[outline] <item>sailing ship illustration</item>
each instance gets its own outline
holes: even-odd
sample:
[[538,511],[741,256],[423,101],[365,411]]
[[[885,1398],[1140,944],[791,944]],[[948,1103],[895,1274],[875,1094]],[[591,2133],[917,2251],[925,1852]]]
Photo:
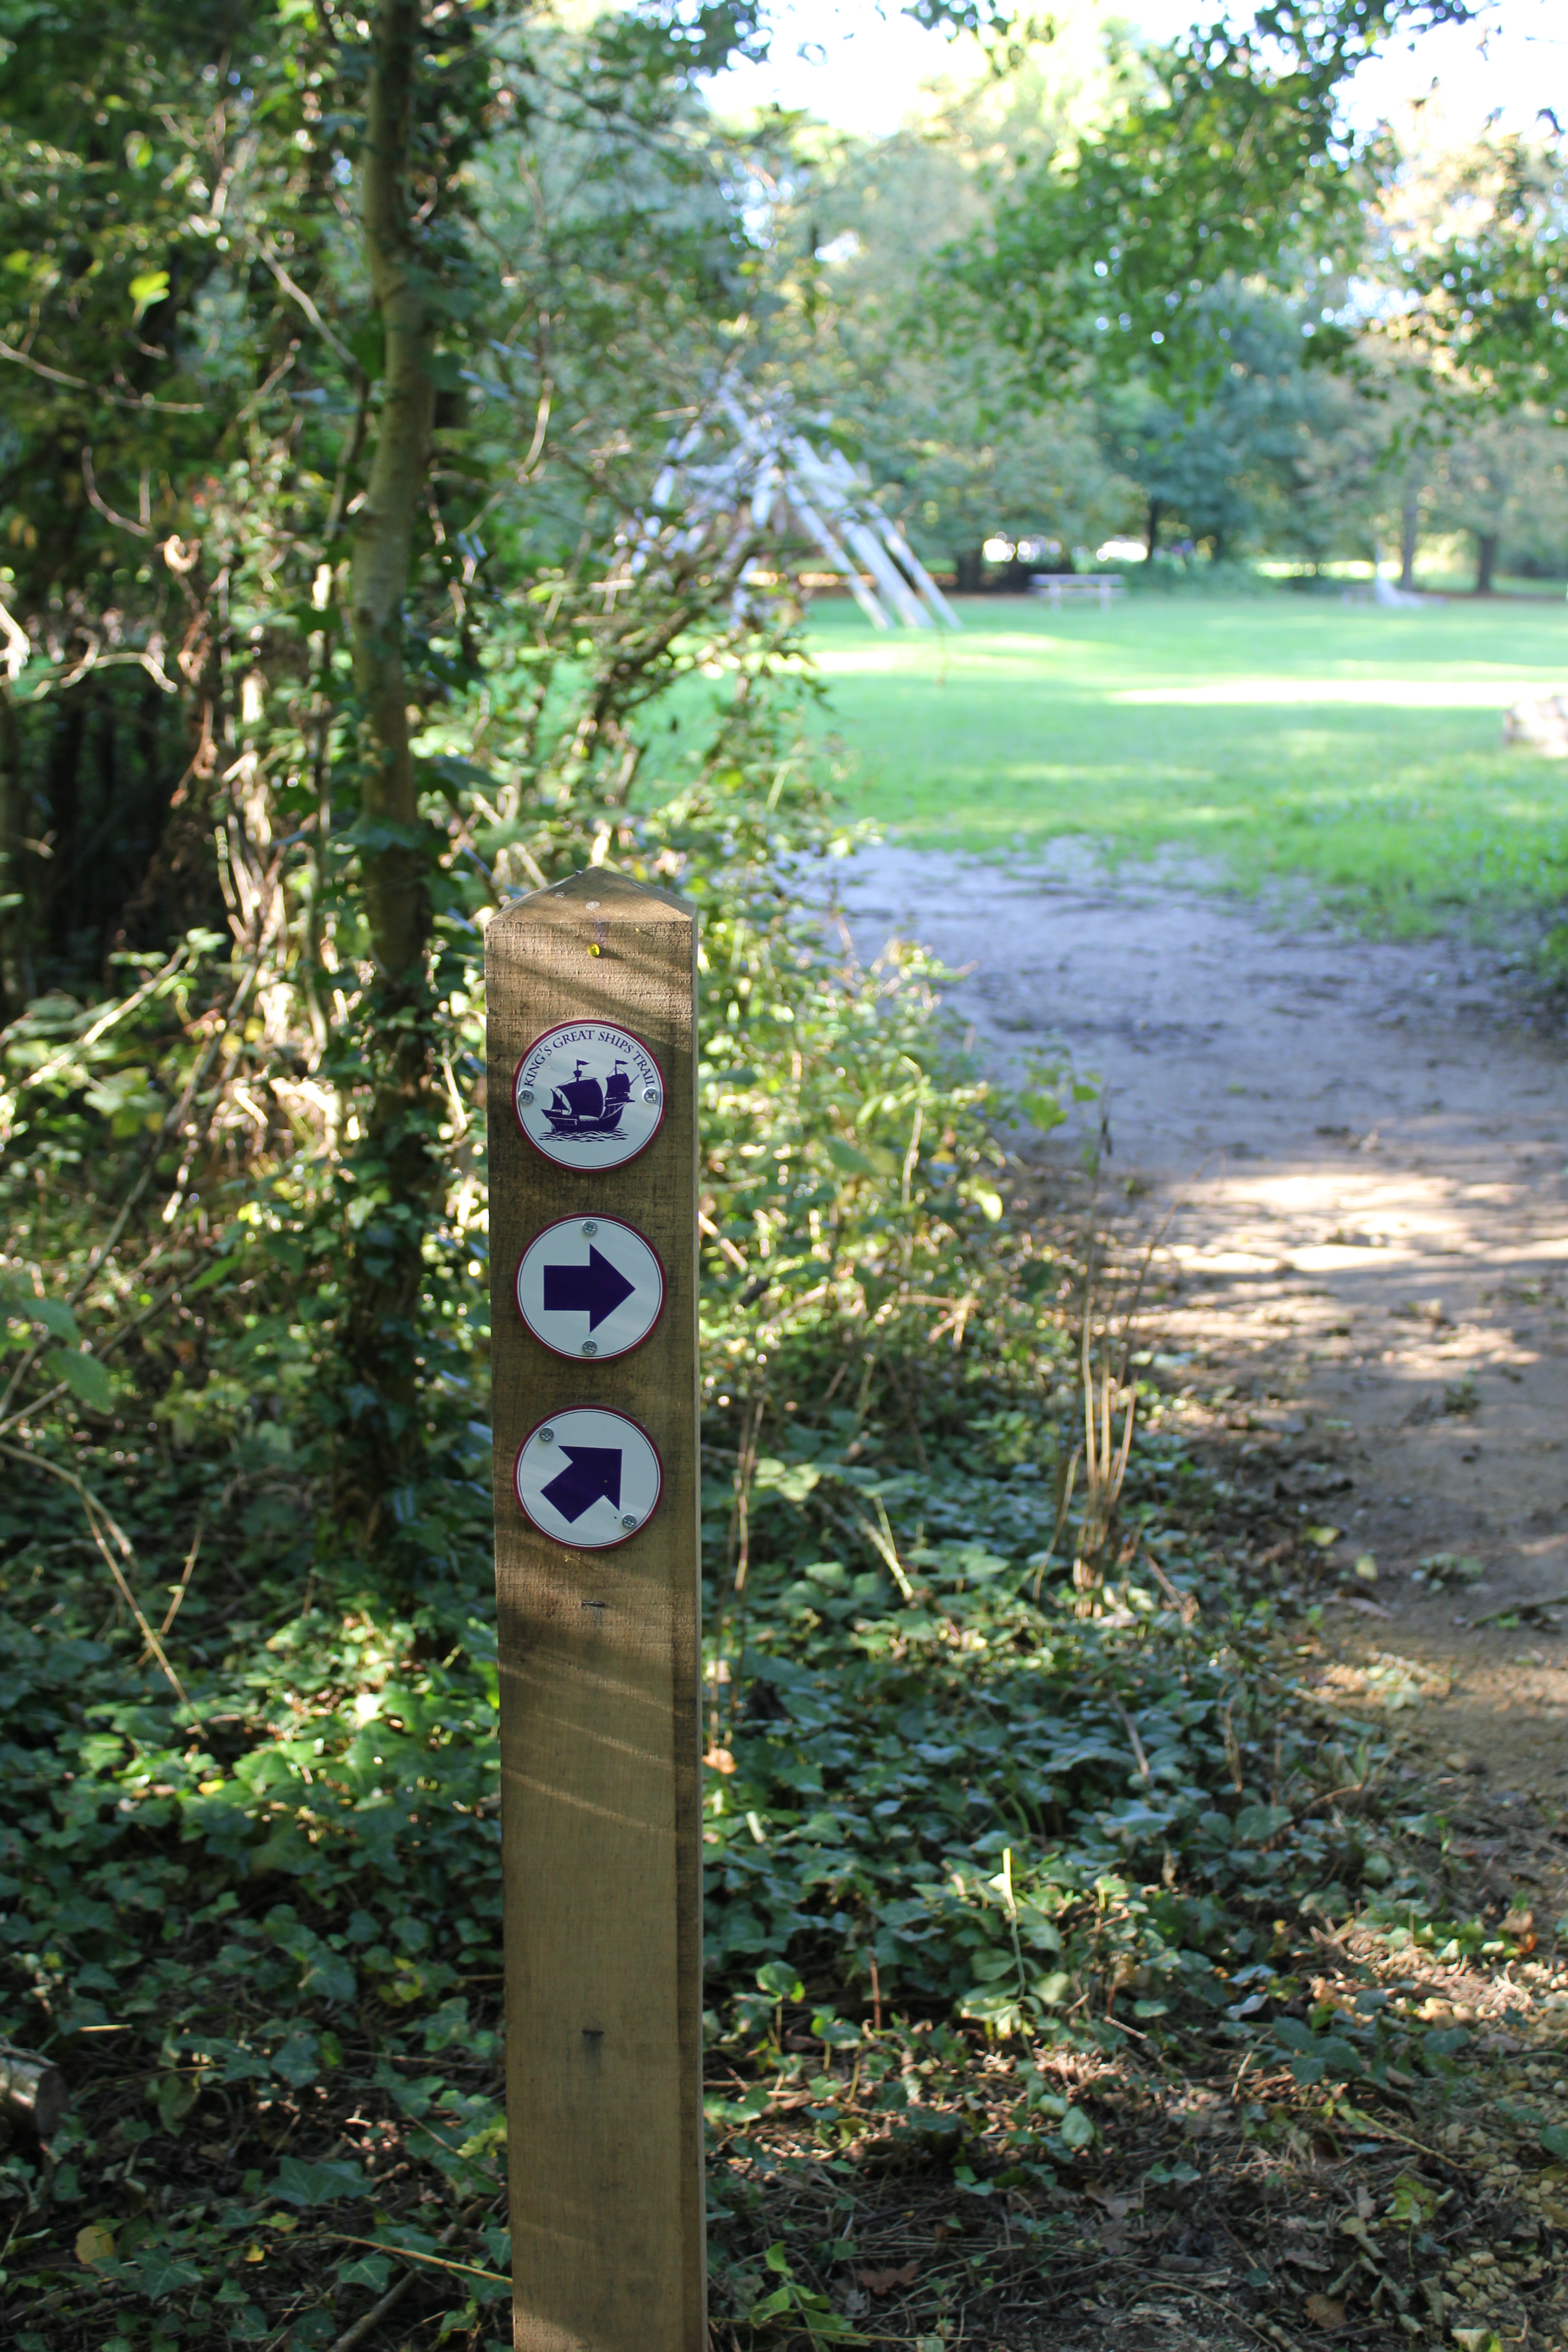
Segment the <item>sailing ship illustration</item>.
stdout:
[[618,1058],[607,1081],[603,1087],[597,1077],[584,1076],[584,1063],[577,1061],[572,1079],[552,1089],[552,1100],[545,1113],[554,1135],[567,1139],[583,1139],[616,1133],[631,1094],[631,1079]]

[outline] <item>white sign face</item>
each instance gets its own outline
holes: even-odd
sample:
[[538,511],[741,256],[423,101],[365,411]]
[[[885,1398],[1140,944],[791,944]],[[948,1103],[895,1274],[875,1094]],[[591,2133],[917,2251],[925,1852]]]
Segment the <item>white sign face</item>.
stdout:
[[605,1549],[628,1540],[647,1521],[659,1503],[663,1467],[650,1437],[630,1418],[608,1410],[578,1406],[557,1412],[533,1430],[520,1450],[514,1470],[514,1486],[522,1512],[540,1531],[566,1546],[586,1549]]
[[652,1139],[664,1118],[665,1090],[662,1074],[649,1050],[630,1033],[608,1022],[587,1021],[556,1026],[538,1038],[520,1061],[514,1078],[515,1112],[525,1135],[542,1153],[562,1165],[594,1172],[616,1167],[641,1151]]
[[528,1328],[545,1347],[561,1355],[586,1359],[616,1357],[636,1348],[655,1327],[664,1304],[664,1274],[656,1251],[633,1227],[614,1219],[587,1217],[559,1221],[536,1236],[518,1265],[515,1286],[518,1307]]

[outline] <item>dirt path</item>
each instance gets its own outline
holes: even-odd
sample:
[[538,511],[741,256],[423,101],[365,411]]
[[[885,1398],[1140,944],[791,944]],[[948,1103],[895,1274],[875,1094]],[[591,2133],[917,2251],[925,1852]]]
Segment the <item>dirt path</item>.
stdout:
[[[1110,1108],[1112,1196],[1141,1226],[1169,1218],[1157,1346],[1192,1363],[1187,1412],[1195,1428],[1245,1430],[1239,1470],[1307,1524],[1342,1531],[1325,1554],[1327,1673],[1349,1698],[1404,1701],[1404,1727],[1450,1770],[1485,1772],[1492,1800],[1568,1798],[1568,1631],[1548,1612],[1481,1626],[1508,1602],[1568,1599],[1568,1050],[1524,1029],[1496,960],[1453,941],[1382,945],[1334,931],[1305,907],[1264,910],[1154,869],[1106,879],[1066,845],[1057,864],[1010,874],[977,862],[887,849],[858,863],[845,898],[860,951],[873,956],[895,929],[970,971],[951,994],[994,1067],[1014,1076],[1059,1041],[1107,1083]],[[1353,1567],[1372,1554],[1375,1582]]]

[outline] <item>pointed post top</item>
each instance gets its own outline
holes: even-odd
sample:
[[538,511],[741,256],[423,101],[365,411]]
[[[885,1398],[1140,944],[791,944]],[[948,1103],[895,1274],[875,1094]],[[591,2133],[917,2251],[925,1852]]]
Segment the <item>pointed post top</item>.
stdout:
[[699,919],[696,905],[680,894],[635,878],[608,866],[581,869],[562,880],[510,900],[491,919],[492,925],[523,915],[535,919],[559,911],[563,914],[649,919],[661,908],[692,923]]

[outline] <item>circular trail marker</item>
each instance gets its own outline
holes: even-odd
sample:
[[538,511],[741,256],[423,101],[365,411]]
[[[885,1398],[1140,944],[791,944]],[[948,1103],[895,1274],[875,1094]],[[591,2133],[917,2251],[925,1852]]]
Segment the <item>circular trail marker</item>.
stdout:
[[581,1549],[605,1549],[626,1542],[646,1524],[658,1507],[664,1477],[657,1447],[639,1425],[623,1414],[600,1408],[574,1407],[554,1413],[531,1432],[520,1449],[514,1469],[514,1486],[521,1510],[540,1531],[562,1544]]
[[534,1237],[516,1267],[515,1297],[524,1322],[541,1343],[556,1354],[588,1360],[617,1357],[637,1347],[654,1328],[664,1307],[665,1275],[657,1252],[635,1228],[616,1219],[588,1217],[560,1220]]
[[518,1063],[513,1086],[514,1107],[522,1131],[540,1151],[558,1164],[592,1172],[616,1167],[647,1148],[664,1119],[666,1095],[663,1075],[648,1048],[629,1031],[598,1019],[556,1025],[538,1037]]

